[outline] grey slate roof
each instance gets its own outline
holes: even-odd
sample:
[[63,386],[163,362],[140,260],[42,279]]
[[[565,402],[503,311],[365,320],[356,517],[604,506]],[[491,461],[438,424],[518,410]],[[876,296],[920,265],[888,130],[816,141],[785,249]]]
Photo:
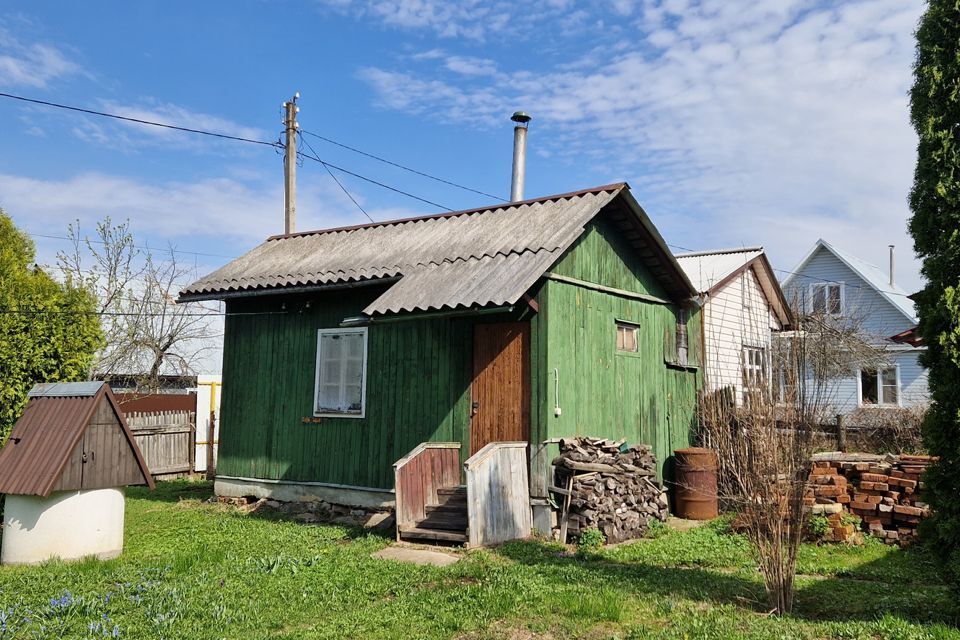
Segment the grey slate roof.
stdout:
[[791,311],[779,283],[762,247],[756,246],[677,254],[676,259],[697,291],[702,294],[713,295],[729,283],[730,279],[752,266],[765,296],[777,315],[784,328],[792,323]]
[[[680,299],[694,292],[652,224],[631,196],[625,182],[588,190],[488,208],[373,224],[271,237],[258,247],[187,287],[180,294],[182,300],[221,299],[246,294],[385,279],[393,284],[363,311],[367,315],[448,308],[514,304],[582,233],[587,223],[619,196],[634,212],[633,235],[643,235],[648,259],[660,262],[656,265],[672,280],[669,289]],[[646,233],[637,233],[637,225]]]
[[762,247],[747,247],[741,248],[679,254],[675,256],[696,289],[701,293],[708,292],[719,282],[763,253]]

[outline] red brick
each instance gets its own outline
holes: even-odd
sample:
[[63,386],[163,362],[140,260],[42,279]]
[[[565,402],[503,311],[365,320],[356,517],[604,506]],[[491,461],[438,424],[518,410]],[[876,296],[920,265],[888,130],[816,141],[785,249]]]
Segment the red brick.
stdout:
[[815,491],[815,495],[819,497],[836,497],[840,495],[843,491],[840,487],[832,486],[818,486]]

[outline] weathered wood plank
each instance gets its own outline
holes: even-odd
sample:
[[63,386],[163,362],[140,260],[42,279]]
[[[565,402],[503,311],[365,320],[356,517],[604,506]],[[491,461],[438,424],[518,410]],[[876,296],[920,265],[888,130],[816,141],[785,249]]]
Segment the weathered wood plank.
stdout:
[[532,529],[532,514],[530,504],[527,464],[527,442],[494,442],[488,444],[465,462],[467,482],[467,504],[469,527],[469,543],[471,547],[488,545],[529,536]]

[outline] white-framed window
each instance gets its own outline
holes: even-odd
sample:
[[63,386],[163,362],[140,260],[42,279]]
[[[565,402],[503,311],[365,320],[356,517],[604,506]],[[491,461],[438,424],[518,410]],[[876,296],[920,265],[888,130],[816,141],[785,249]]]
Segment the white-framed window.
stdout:
[[365,397],[367,353],[367,327],[342,329],[322,329],[318,330],[314,407],[314,416],[345,417],[363,418],[365,413]]
[[767,355],[765,347],[745,346],[742,349],[743,394],[745,402],[750,395],[762,391],[766,388],[767,375]]
[[860,405],[865,407],[876,406],[900,406],[900,389],[899,368],[894,366],[878,369],[864,369],[860,371],[859,386]]
[[816,314],[821,314],[833,316],[839,316],[843,314],[844,300],[844,288],[843,283],[813,283],[810,287],[811,311]]
[[635,324],[617,321],[616,324],[616,347],[617,351],[633,353],[638,352],[638,341],[637,336],[639,327]]

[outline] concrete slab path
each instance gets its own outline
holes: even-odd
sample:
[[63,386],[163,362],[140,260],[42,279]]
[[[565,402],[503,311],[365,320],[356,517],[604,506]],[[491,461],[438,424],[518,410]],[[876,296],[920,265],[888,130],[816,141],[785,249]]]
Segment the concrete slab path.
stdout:
[[455,563],[459,560],[459,556],[455,554],[429,550],[409,548],[397,546],[391,546],[373,554],[373,557],[378,558],[421,565],[440,566],[438,567],[448,566]]

